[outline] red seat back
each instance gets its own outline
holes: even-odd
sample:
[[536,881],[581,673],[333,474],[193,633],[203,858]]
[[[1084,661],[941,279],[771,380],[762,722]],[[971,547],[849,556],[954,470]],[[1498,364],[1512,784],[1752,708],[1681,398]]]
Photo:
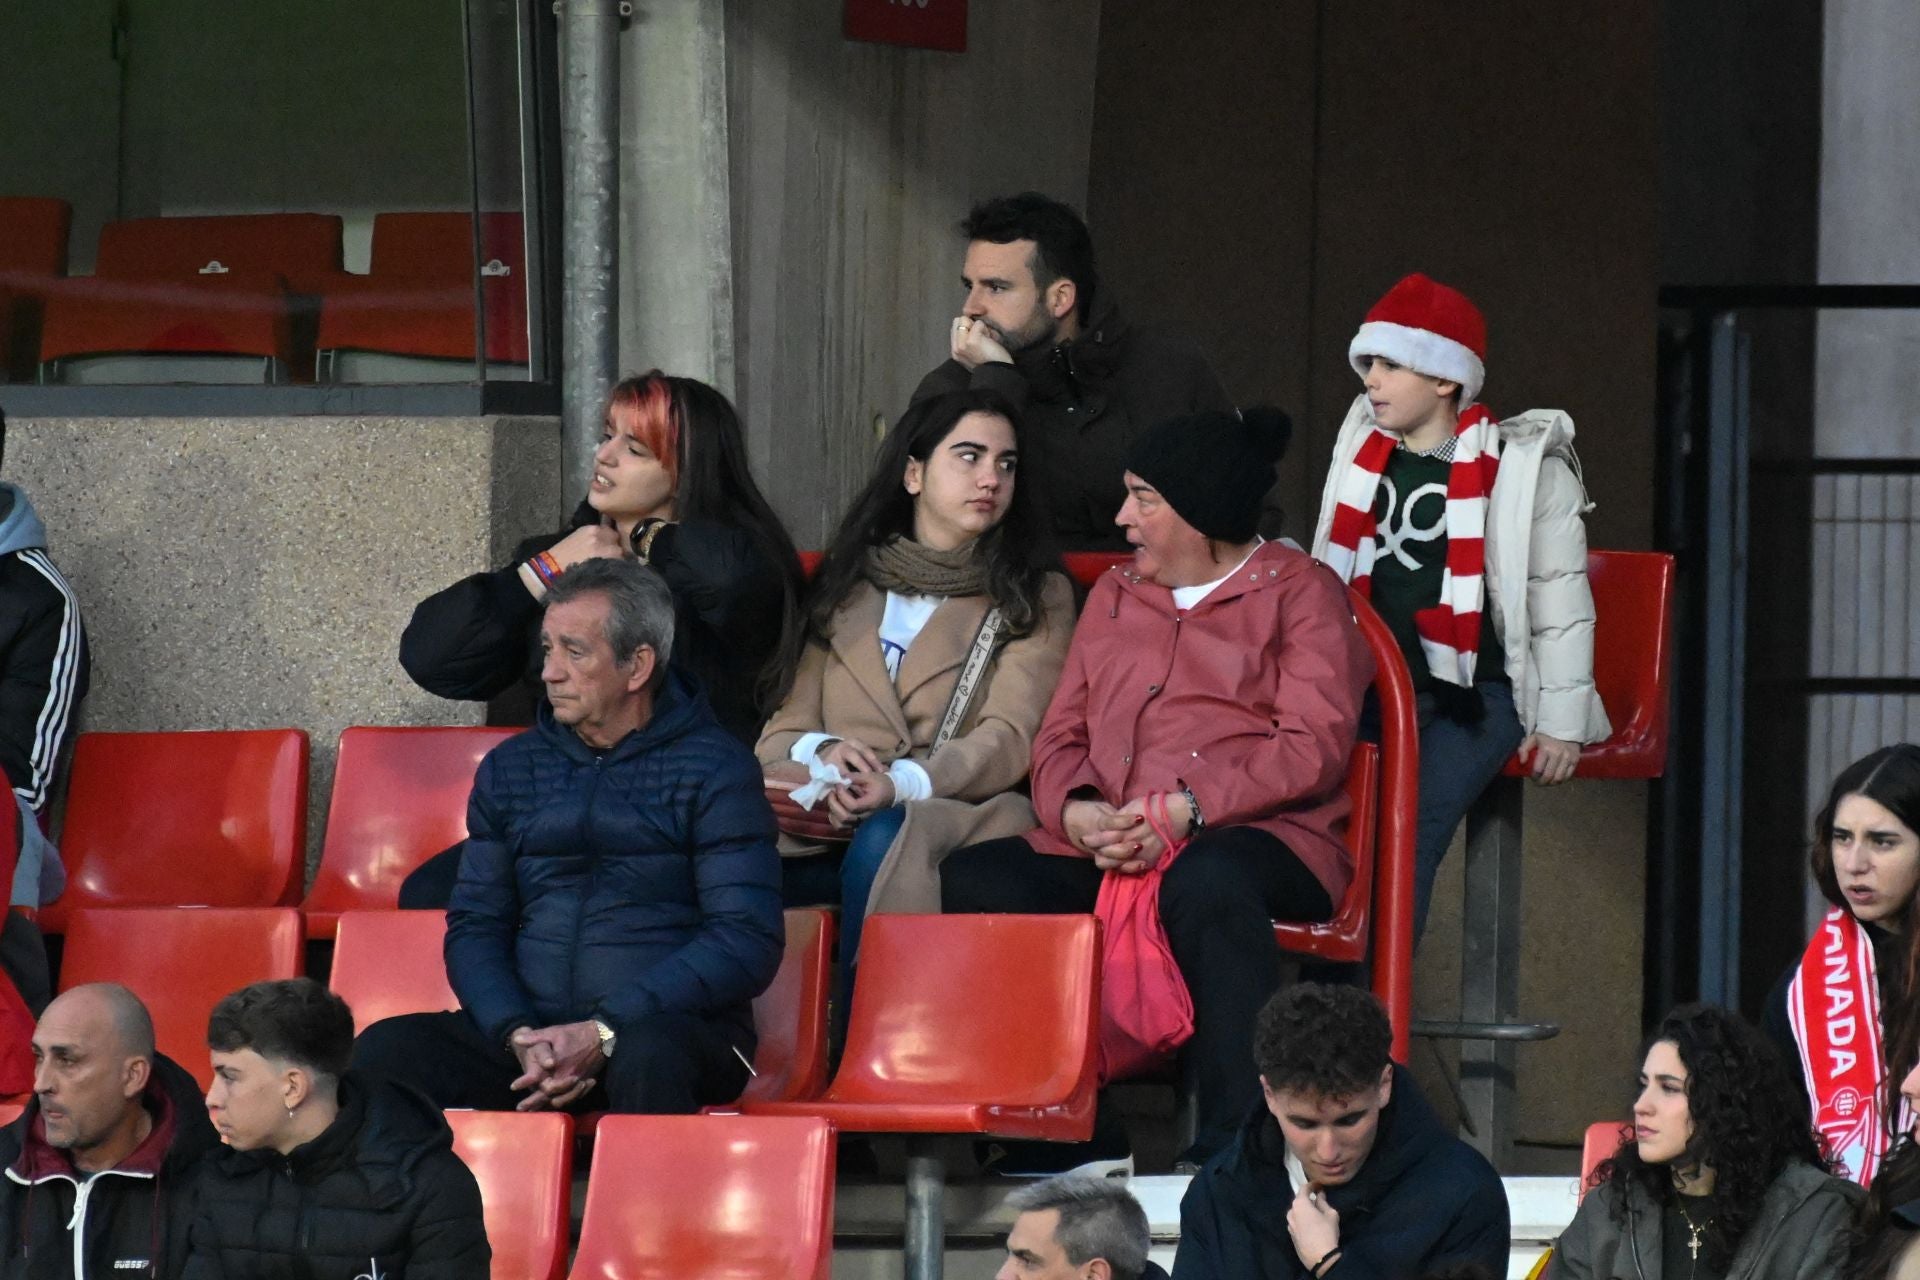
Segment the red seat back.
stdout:
[[566,1274],[574,1129],[570,1116],[559,1113],[449,1111],[445,1115],[453,1131],[455,1151],[475,1175],[482,1196],[485,1231],[492,1251],[491,1276],[496,1280],[558,1280]]
[[1353,875],[1346,892],[1333,917],[1325,922],[1299,923],[1275,922],[1275,939],[1284,949],[1351,964],[1364,958],[1373,897],[1380,781],[1380,748],[1374,743],[1358,742],[1351,757],[1345,788],[1351,807],[1344,841],[1353,863]]
[[304,871],[309,744],[304,730],[280,729],[161,733],[88,733],[80,736],[74,755],[65,825],[59,842],[70,881],[61,899],[42,912],[42,927],[58,931],[69,912],[92,906],[270,906],[296,903]]
[[356,1035],[374,1022],[407,1013],[448,1011],[461,1007],[447,977],[443,955],[446,914],[442,911],[386,911],[348,911],[339,915],[329,986],[353,1010]]
[[[392,212],[375,215],[372,232],[370,275],[380,278],[427,280],[464,284],[475,278],[474,220],[467,212]],[[498,260],[509,272],[508,278],[525,287],[523,221],[518,212],[487,212],[479,215],[480,263]]]
[[753,1067],[754,1075],[742,1095],[742,1101],[787,1101],[818,1096],[827,1080],[827,1007],[834,921],[828,912],[813,907],[785,911],[786,939],[782,962],[772,984],[752,1003],[757,1045]]
[[1664,773],[1667,749],[1674,577],[1674,558],[1669,554],[1594,550],[1589,555],[1588,572],[1596,606],[1595,682],[1614,729],[1607,741],[1584,749],[1578,773],[1581,777],[1654,778]]
[[27,1099],[0,1101],[0,1127],[10,1124],[23,1113],[27,1104]]
[[1110,568],[1132,562],[1131,553],[1071,552],[1062,556],[1068,572],[1082,587],[1090,589],[1098,578]]
[[520,731],[511,727],[461,726],[416,728],[355,726],[341,733],[320,866],[304,905],[311,937],[328,937],[340,911],[387,910],[397,906],[401,881],[427,859],[466,837],[466,807],[478,762],[496,745]]
[[808,1117],[607,1115],[601,1121],[590,1172],[580,1244],[571,1274],[576,1279],[636,1280],[640,1277],[725,1277],[730,1280],[822,1280],[831,1274],[834,1134],[828,1122]]
[[291,908],[207,908],[147,907],[76,910],[69,919],[60,977],[61,991],[92,982],[117,982],[129,987],[146,1005],[154,1021],[157,1048],[196,1076],[204,1088],[212,1081],[205,1036],[212,1007],[227,994],[254,981],[298,977],[303,970],[303,934],[298,912]]
[[1594,1175],[1601,1163],[1613,1156],[1632,1133],[1631,1126],[1617,1120],[1590,1124],[1584,1133],[1579,1193],[1582,1200],[1593,1185]]
[[201,269],[215,260],[233,273],[271,273],[283,277],[297,288],[342,270],[342,220],[337,214],[283,213],[129,219],[109,223],[101,230],[95,273],[101,278],[189,280],[199,278]]
[[1076,1097],[1094,1077],[1098,1029],[1099,925],[1091,915],[880,915],[866,921],[844,1053],[829,1092],[837,1102],[898,1103],[985,1100],[1008,1106],[1048,1105]]
[[22,276],[28,280],[64,276],[67,270],[72,207],[66,201],[47,197],[0,197],[0,285],[21,283]]
[[[1651,779],[1664,774],[1667,746],[1673,600],[1674,557],[1663,553],[1592,551],[1588,557],[1588,576],[1595,605],[1594,682],[1613,729],[1607,740],[1583,747],[1575,775],[1582,778]],[[1502,770],[1509,777],[1525,777],[1529,771],[1516,755]]]

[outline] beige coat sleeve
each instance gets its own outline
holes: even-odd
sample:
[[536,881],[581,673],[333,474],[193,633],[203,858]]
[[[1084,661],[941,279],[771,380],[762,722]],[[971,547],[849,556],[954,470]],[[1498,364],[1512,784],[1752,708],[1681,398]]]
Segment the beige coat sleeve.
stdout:
[[756,746],[756,755],[763,767],[786,761],[795,742],[806,733],[823,731],[825,723],[823,696],[825,674],[831,655],[827,645],[816,639],[809,639],[803,649],[790,691],[768,721]]
[[1029,772],[1033,739],[1060,676],[1075,622],[1071,583],[1062,574],[1048,576],[1042,592],[1040,621],[1033,632],[1005,644],[996,656],[970,727],[924,761],[936,797],[980,802],[1014,788]]

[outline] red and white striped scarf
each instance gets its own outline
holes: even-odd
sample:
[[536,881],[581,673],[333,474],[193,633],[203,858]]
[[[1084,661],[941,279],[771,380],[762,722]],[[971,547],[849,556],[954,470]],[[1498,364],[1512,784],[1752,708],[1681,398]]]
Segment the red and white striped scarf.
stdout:
[[[1468,688],[1473,687],[1485,594],[1484,537],[1490,496],[1498,472],[1498,425],[1483,405],[1475,403],[1460,415],[1448,481],[1444,521],[1448,544],[1438,605],[1415,612],[1415,626],[1432,675],[1442,682]],[[1370,574],[1380,546],[1373,509],[1380,480],[1401,437],[1376,426],[1360,445],[1345,474],[1338,478],[1337,500],[1324,561],[1365,596],[1370,594]]]

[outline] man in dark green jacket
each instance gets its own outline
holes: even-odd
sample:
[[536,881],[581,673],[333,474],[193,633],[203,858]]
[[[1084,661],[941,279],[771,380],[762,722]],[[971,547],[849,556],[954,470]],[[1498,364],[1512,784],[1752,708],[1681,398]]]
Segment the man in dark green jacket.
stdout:
[[1264,1099],[1238,1137],[1196,1175],[1182,1203],[1182,1229],[1173,1280],[1408,1280],[1470,1265],[1505,1275],[1510,1242],[1508,1205],[1500,1178],[1484,1158],[1442,1128],[1408,1073],[1390,1061],[1391,1027],[1373,996],[1359,988],[1300,983],[1277,994],[1262,1012],[1254,1034]]

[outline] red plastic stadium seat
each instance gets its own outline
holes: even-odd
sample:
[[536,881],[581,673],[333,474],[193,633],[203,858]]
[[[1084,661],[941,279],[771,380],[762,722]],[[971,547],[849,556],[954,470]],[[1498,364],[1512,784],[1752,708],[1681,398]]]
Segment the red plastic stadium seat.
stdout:
[[53,281],[66,275],[72,207],[64,200],[39,197],[0,197],[0,380],[30,378],[38,350],[41,310],[44,298]]
[[41,362],[112,353],[181,353],[255,356],[278,361],[286,370],[299,372],[311,367],[295,349],[294,296],[341,271],[342,225],[339,216],[301,213],[152,218],[109,223],[102,229],[94,277],[63,281],[50,292],[45,308],[39,356]]
[[572,1120],[562,1113],[450,1111],[445,1115],[454,1133],[454,1149],[475,1175],[482,1196],[485,1231],[492,1250],[492,1280],[560,1280],[566,1273],[571,1194]]
[[23,1098],[0,1102],[0,1127],[10,1124],[23,1113],[30,1098]]
[[1371,912],[1380,780],[1380,748],[1372,743],[1360,742],[1355,745],[1345,786],[1351,807],[1344,841],[1353,860],[1353,878],[1333,918],[1323,922],[1301,923],[1275,922],[1275,939],[1283,949],[1326,959],[1352,963],[1365,958]]
[[819,908],[798,908],[785,911],[785,946],[781,965],[771,985],[752,1003],[757,1045],[753,1067],[754,1074],[742,1096],[742,1101],[787,1101],[817,1096],[827,1081],[827,1004],[830,981],[833,916]]
[[16,284],[21,280],[37,280],[65,275],[68,263],[68,243],[71,225],[71,207],[66,200],[44,197],[0,196],[0,283]]
[[[473,215],[460,212],[381,213],[374,219],[370,268],[368,275],[340,275],[325,287],[316,347],[319,351],[358,350],[413,356],[473,360],[475,351],[475,228]],[[496,212],[479,214],[480,294],[483,302],[487,361],[522,365],[528,360],[524,227],[519,213]]]
[[1609,1121],[1590,1124],[1584,1134],[1579,1194],[1582,1199],[1592,1186],[1594,1175],[1601,1163],[1610,1158],[1631,1135],[1632,1127],[1622,1122]]
[[[1653,779],[1664,774],[1667,752],[1673,601],[1674,557],[1663,553],[1596,550],[1588,554],[1588,574],[1596,607],[1594,674],[1596,686],[1614,729],[1608,740],[1584,747],[1575,774],[1576,778]],[[1506,776],[1525,777],[1528,771],[1517,755],[1504,768]]]
[[[849,1132],[966,1133],[1063,1141],[1085,1140],[1091,1135],[1096,1077],[1099,959],[1097,922],[1092,916],[950,915],[940,916],[880,914],[867,921],[844,1054],[837,1074],[819,1098],[789,1102],[743,1102],[748,1114],[820,1115]],[[1008,1008],[1020,1009],[1019,1034],[1008,1034]]]
[[118,982],[130,988],[147,1005],[155,1026],[157,1047],[208,1086],[212,1080],[206,1043],[207,1019],[214,1005],[233,990],[256,981],[296,977],[303,971],[303,936],[298,912],[292,908],[204,908],[150,907],[76,910],[69,920],[60,977],[61,991],[91,982]]
[[337,917],[337,937],[328,985],[353,1010],[356,1035],[374,1022],[407,1013],[449,1011],[460,1007],[447,977],[443,955],[445,916],[443,911],[346,911]]
[[1418,776],[1418,730],[1412,681],[1392,632],[1364,598],[1349,590],[1349,604],[1375,663],[1374,690],[1380,710],[1380,745],[1357,744],[1346,784],[1353,806],[1345,839],[1356,868],[1353,880],[1333,920],[1317,924],[1275,924],[1276,941],[1285,949],[1350,964],[1364,959],[1371,940],[1373,957],[1373,989],[1387,1010],[1394,1032],[1394,1057],[1406,1062],[1412,1021],[1412,924]]
[[1071,552],[1063,556],[1068,572],[1082,587],[1090,589],[1099,576],[1111,568],[1132,562],[1131,553]]
[[341,733],[320,866],[303,906],[310,938],[331,938],[335,921],[341,911],[394,909],[402,881],[424,861],[466,837],[466,807],[479,760],[518,729],[477,725],[415,728],[355,726]]
[[603,1121],[592,1161],[579,1248],[571,1273],[575,1280],[640,1280],[643,1276],[685,1280],[825,1280],[831,1273],[834,1133],[824,1121],[802,1117],[609,1115]]
[[57,933],[73,910],[97,906],[277,906],[297,903],[304,868],[309,747],[305,732],[295,729],[159,733],[89,733],[80,735],[74,756],[65,825],[59,842],[70,880],[60,900],[40,912],[41,927]]

